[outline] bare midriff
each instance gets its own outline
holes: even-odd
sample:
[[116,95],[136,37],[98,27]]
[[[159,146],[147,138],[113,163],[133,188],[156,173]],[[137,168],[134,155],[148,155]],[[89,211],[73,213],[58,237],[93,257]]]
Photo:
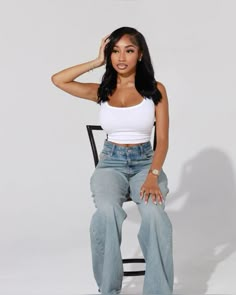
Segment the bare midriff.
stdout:
[[143,144],[143,143],[129,144],[123,144],[112,142],[114,144],[119,146],[128,147],[137,146]]

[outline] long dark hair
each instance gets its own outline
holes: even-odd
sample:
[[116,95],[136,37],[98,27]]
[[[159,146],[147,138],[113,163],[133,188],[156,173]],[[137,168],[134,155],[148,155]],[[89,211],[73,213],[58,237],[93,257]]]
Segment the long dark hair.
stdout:
[[105,55],[106,66],[106,70],[102,78],[102,81],[98,89],[98,103],[104,102],[109,100],[109,96],[115,91],[117,83],[117,73],[114,69],[111,62],[111,56],[113,49],[115,45],[123,35],[129,35],[132,42],[139,47],[139,49],[142,53],[142,60],[137,62],[135,80],[135,86],[137,90],[142,96],[147,98],[152,99],[155,104],[158,104],[162,97],[160,92],[157,88],[157,82],[154,76],[154,70],[152,65],[148,47],[144,37],[140,32],[133,28],[129,27],[121,27],[111,33],[109,37],[110,40],[106,46],[104,51]]

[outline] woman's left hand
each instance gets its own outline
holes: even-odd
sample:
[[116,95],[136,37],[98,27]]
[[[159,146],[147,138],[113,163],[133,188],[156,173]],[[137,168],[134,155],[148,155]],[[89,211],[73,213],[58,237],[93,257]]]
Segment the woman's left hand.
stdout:
[[157,202],[160,204],[164,203],[163,202],[163,197],[160,189],[157,182],[157,177],[153,175],[149,174],[143,185],[141,186],[140,193],[140,198],[144,200],[146,204],[147,203],[150,196],[151,197],[154,204],[157,204]]

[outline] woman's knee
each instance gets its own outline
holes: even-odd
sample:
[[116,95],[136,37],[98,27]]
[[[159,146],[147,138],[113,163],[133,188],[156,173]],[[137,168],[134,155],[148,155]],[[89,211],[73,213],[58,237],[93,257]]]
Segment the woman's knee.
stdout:
[[159,203],[155,204],[149,199],[148,203],[139,205],[140,213],[141,213],[142,223],[144,223],[150,225],[155,225],[159,226],[161,225],[170,227],[171,226],[169,218],[167,214],[164,209],[164,203],[160,204]]
[[142,218],[150,220],[154,219],[163,215],[164,210],[163,209],[163,205],[158,203],[156,204],[153,203],[151,198],[150,197],[146,205],[144,202],[140,205],[140,209]]

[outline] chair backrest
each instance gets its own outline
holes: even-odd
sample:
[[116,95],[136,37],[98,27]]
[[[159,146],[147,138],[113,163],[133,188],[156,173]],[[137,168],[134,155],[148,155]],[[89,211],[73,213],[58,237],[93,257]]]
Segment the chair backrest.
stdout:
[[[99,159],[97,149],[97,147],[94,136],[93,131],[99,131],[103,130],[101,126],[99,125],[86,125],[87,130],[93,155],[95,167],[97,166]],[[156,122],[154,122],[154,131],[153,146],[153,150],[155,150],[156,146]]]

